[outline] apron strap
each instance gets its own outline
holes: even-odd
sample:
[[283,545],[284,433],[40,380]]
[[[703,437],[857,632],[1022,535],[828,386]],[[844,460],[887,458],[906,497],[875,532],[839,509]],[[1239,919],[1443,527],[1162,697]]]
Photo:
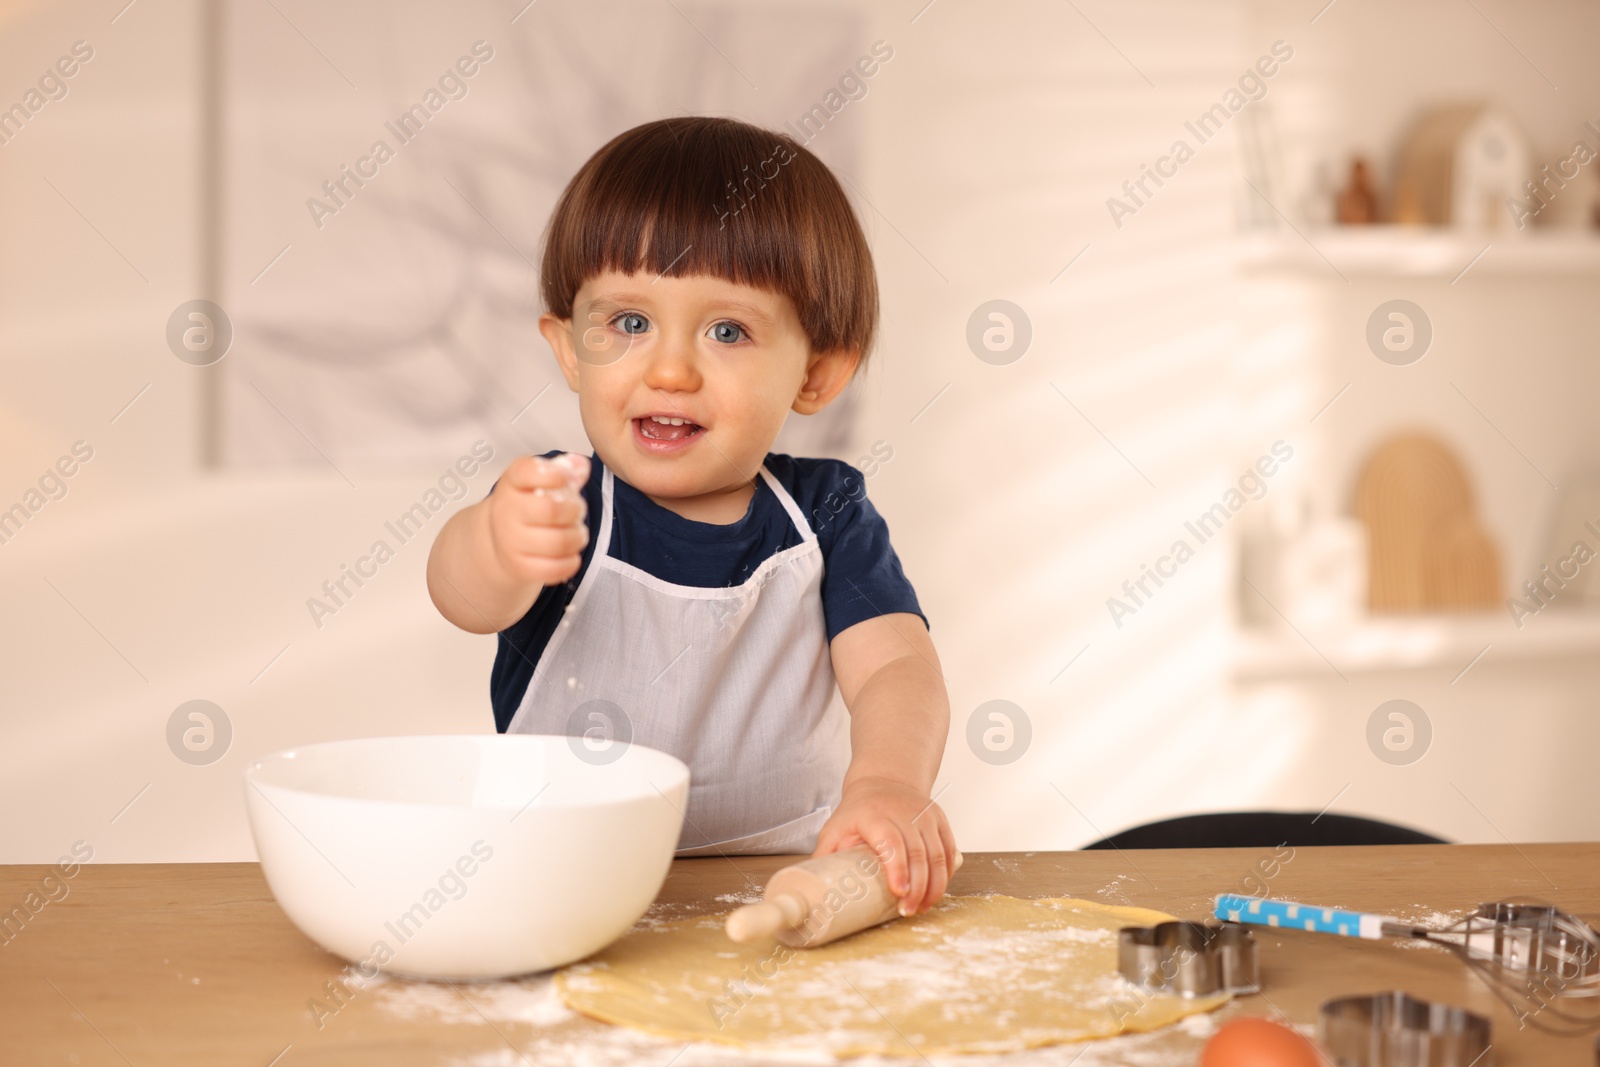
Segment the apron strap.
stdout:
[[595,535],[594,548],[594,557],[609,556],[614,507],[614,478],[612,470],[607,466],[602,465],[601,506],[600,525]]
[[768,486],[787,512],[802,538],[802,544],[816,540],[816,535],[809,522],[797,503],[774,475],[763,465],[760,469],[760,474]]

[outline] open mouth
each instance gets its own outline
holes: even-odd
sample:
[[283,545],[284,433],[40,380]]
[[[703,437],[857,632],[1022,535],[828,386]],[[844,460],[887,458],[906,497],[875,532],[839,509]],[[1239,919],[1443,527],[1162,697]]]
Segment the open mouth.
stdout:
[[651,415],[635,419],[638,435],[648,441],[666,443],[685,441],[704,433],[704,427],[681,417],[657,415]]

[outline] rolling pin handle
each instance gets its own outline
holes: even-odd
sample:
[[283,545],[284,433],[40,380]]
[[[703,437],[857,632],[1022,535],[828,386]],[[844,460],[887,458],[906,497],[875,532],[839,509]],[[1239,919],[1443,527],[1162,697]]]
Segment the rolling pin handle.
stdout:
[[737,942],[747,942],[765,939],[773,936],[783,929],[799,926],[805,916],[806,908],[804,900],[792,894],[782,893],[760,903],[740,907],[731,913],[726,921],[725,928],[730,939]]

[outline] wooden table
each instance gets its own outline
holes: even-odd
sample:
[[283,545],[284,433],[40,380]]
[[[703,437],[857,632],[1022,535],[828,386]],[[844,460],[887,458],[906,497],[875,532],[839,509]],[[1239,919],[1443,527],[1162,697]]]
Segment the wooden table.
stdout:
[[[0,947],[0,1064],[30,1064],[303,1067],[365,1063],[396,1065],[593,1062],[578,1055],[586,1042],[615,1049],[618,1039],[645,1040],[579,1017],[553,1020],[492,1009],[498,993],[529,992],[545,980],[450,986],[392,981],[359,991],[319,1028],[308,1005],[344,965],[306,940],[277,908],[255,864],[85,866],[71,881],[67,898],[47,905]],[[1274,896],[1422,919],[1438,911],[1455,916],[1482,900],[1537,896],[1577,912],[1600,913],[1600,844],[1300,849],[1273,871],[1272,850],[1195,850],[1047,853],[973,853],[950,887],[952,894],[1003,893],[1026,897],[1066,895],[1153,907],[1187,918],[1205,918],[1214,893],[1254,889],[1251,879],[1267,881]],[[1592,1038],[1562,1039],[1524,1028],[1453,956],[1437,949],[1285,933],[1259,935],[1263,994],[1238,1000],[1221,1014],[1281,1012],[1296,1023],[1314,1024],[1319,1003],[1331,997],[1397,988],[1483,1013],[1492,1018],[1498,1067],[1595,1063]],[[786,861],[779,857],[677,861],[653,913],[673,916],[728,909],[720,895],[745,894]],[[1204,1035],[1173,1030],[1100,1044],[1082,1063],[1119,1063],[1119,1046],[1145,1064],[1168,1048],[1172,1063],[1194,1064]],[[40,884],[47,867],[0,867],[0,908],[9,909]],[[396,1013],[396,999],[457,1005],[457,1012]],[[1016,1062],[1067,1063],[1067,1050],[1019,1055]],[[615,1061],[664,1063],[682,1046],[662,1044],[660,1056],[629,1055]],[[675,1067],[702,1062],[691,1051]],[[565,1061],[551,1051],[559,1047],[575,1050]]]

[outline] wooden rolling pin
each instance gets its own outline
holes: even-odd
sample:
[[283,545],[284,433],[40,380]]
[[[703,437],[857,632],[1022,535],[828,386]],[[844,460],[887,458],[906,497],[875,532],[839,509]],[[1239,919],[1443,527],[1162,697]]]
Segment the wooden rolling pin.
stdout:
[[[773,937],[792,948],[813,948],[897,917],[900,902],[889,889],[881,861],[869,847],[861,845],[782,868],[773,875],[765,888],[763,902],[738,908],[726,919],[726,933],[735,942],[749,942]],[[956,868],[963,862],[958,854]]]

